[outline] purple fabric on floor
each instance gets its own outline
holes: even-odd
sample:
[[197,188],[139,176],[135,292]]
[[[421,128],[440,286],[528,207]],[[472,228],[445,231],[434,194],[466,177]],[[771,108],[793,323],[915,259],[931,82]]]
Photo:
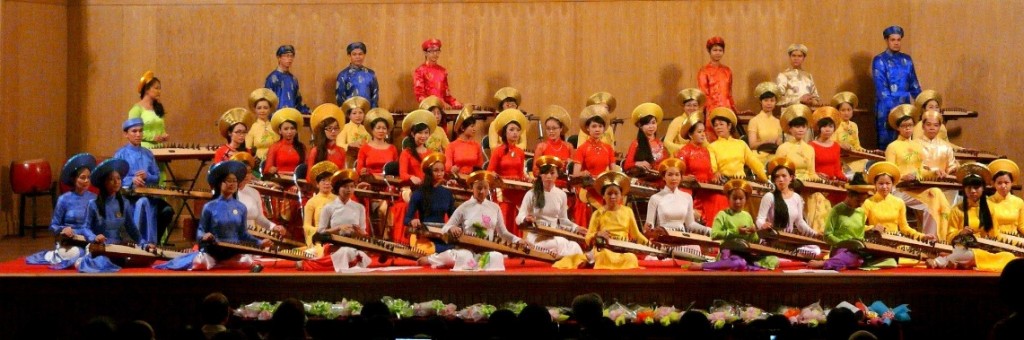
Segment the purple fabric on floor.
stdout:
[[859,268],[863,262],[859,255],[844,248],[841,248],[832,253],[829,259],[826,260],[823,268],[827,270],[842,270]]

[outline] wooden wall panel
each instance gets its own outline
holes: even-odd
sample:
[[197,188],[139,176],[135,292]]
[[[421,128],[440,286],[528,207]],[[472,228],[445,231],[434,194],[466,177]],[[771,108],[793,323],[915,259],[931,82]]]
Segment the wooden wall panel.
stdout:
[[[792,42],[802,42],[811,48],[806,68],[814,74],[824,97],[843,90],[856,91],[865,107],[873,104],[870,59],[885,48],[880,32],[887,26],[898,23],[908,29],[904,49],[915,57],[923,86],[944,92],[948,104],[978,109],[985,116],[969,121],[996,127],[991,135],[1009,139],[1011,114],[1022,109],[1006,90],[1024,86],[1014,57],[1020,49],[1013,40],[1023,28],[1011,15],[1022,9],[1019,2],[975,1],[966,12],[962,3],[945,1],[716,1],[527,1],[523,2],[313,1],[286,5],[270,1],[143,2],[110,0],[78,2],[70,7],[70,43],[69,106],[80,115],[67,117],[70,125],[91,127],[72,132],[69,149],[111,154],[122,141],[116,128],[100,127],[100,122],[114,127],[137,98],[133,85],[141,72],[152,68],[164,82],[169,132],[178,141],[220,143],[211,123],[226,109],[244,104],[246,94],[263,83],[264,76],[275,67],[274,49],[281,43],[295,44],[298,51],[294,72],[299,76],[307,102],[314,104],[332,100],[335,74],[348,63],[343,49],[350,41],[361,40],[369,44],[368,64],[376,70],[382,84],[382,105],[394,109],[412,109],[411,72],[424,59],[418,44],[427,37],[439,37],[445,44],[440,62],[450,69],[453,93],[464,102],[492,105],[491,94],[501,86],[513,86],[524,92],[524,110],[537,111],[550,104],[560,104],[576,115],[588,94],[607,89],[619,98],[618,117],[627,117],[632,108],[645,100],[660,103],[671,118],[681,111],[673,96],[679,89],[695,86],[696,70],[708,61],[703,41],[714,34],[725,37],[728,47],[724,62],[734,70],[737,105],[744,109],[758,109],[751,91],[758,82],[772,79],[789,65],[784,50]],[[980,135],[955,137],[963,144],[1003,152],[1021,160],[1024,147],[983,139]],[[624,150],[636,130],[628,125],[618,133]]]
[[[0,148],[0,180],[0,205],[3,209],[3,220],[11,223],[9,229],[15,229],[16,216],[10,213],[16,208],[10,189],[9,178],[9,166],[12,161],[42,158],[50,162],[55,180],[66,155],[67,80],[66,75],[68,63],[66,32],[67,32],[67,6],[56,1],[41,1],[37,2],[5,2],[2,6],[2,65],[0,72],[0,92],[4,93],[2,104],[3,112],[3,142]],[[45,206],[47,199],[39,201]],[[48,217],[39,219],[42,224]]]

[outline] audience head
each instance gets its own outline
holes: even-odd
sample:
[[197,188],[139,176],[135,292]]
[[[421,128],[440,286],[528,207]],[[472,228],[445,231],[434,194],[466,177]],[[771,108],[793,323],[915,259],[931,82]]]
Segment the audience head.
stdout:
[[200,308],[200,312],[201,322],[206,325],[225,324],[230,316],[230,307],[228,299],[223,293],[215,292],[206,296],[202,302]]

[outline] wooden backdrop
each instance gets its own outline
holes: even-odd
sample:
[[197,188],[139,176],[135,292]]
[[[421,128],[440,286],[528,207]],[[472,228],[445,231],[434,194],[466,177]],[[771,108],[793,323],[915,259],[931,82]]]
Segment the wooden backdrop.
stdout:
[[[1023,2],[984,0],[970,2],[903,0],[875,1],[484,1],[415,1],[305,0],[287,3],[269,0],[81,0],[4,1],[0,16],[3,29],[0,104],[6,124],[0,124],[0,159],[5,184],[9,160],[44,157],[57,168],[69,154],[84,151],[110,156],[124,141],[118,126],[138,96],[134,89],[141,73],[152,69],[162,81],[168,133],[177,142],[223,143],[212,124],[224,110],[245,104],[246,94],[262,85],[267,74],[276,67],[275,48],[290,43],[298,49],[293,71],[299,77],[306,102],[312,105],[332,101],[336,74],[349,63],[344,46],[355,40],[369,45],[367,64],[377,72],[381,85],[380,105],[393,109],[414,108],[411,73],[424,59],[419,43],[434,36],[444,42],[440,63],[449,69],[453,93],[463,102],[494,105],[492,95],[499,87],[512,86],[523,92],[523,109],[534,112],[554,103],[578,114],[588,94],[605,89],[618,98],[617,117],[627,117],[634,106],[650,100],[663,106],[671,118],[682,109],[674,100],[678,90],[695,86],[697,70],[708,61],[704,40],[718,34],[728,43],[724,62],[734,70],[734,93],[740,108],[757,109],[751,93],[756,83],[772,79],[789,65],[784,48],[797,41],[811,48],[804,68],[813,73],[823,97],[845,90],[857,92],[864,107],[874,103],[869,61],[886,47],[880,31],[895,23],[907,29],[903,49],[914,57],[923,88],[940,90],[949,105],[977,109],[983,116],[950,124],[955,143],[996,151],[1024,160],[1024,148],[1013,142],[1016,114],[1024,108],[1014,92],[1024,86],[1018,39],[1024,30],[1015,13],[1024,11]],[[622,151],[635,135],[635,128],[626,125],[618,134]],[[3,184],[2,207],[10,208],[9,185]]]

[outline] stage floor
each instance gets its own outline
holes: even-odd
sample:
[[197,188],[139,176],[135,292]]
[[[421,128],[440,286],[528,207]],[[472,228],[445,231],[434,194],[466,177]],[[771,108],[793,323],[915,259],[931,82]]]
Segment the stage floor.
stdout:
[[[508,259],[505,272],[457,272],[429,268],[348,274],[297,271],[292,261],[265,261],[262,273],[250,273],[245,270],[220,269],[207,272],[178,272],[129,267],[115,274],[80,274],[71,270],[57,271],[41,266],[28,266],[19,258],[0,263],[0,297],[6,306],[0,318],[6,329],[23,330],[60,315],[71,318],[54,329],[64,334],[91,316],[103,314],[119,318],[141,318],[149,321],[159,329],[167,329],[194,322],[193,312],[202,297],[216,290],[225,293],[234,305],[263,300],[274,301],[293,296],[306,301],[354,299],[363,301],[391,296],[415,302],[438,299],[461,306],[481,302],[496,304],[520,300],[548,305],[568,306],[575,295],[596,291],[609,302],[672,305],[683,308],[693,303],[696,308],[707,308],[716,299],[737,301],[768,309],[784,305],[803,306],[820,301],[822,305],[833,306],[842,301],[881,300],[890,305],[909,303],[913,321],[904,328],[909,338],[983,337],[991,325],[1009,312],[998,301],[997,290],[998,274],[972,271],[937,270],[906,268],[872,271],[855,270],[828,274],[800,274],[781,271],[745,272],[692,272],[681,269],[682,262],[662,261],[642,261],[643,269],[615,271],[593,270],[557,270],[542,262]],[[394,265],[414,265],[411,261],[399,260]],[[803,267],[794,263],[786,269],[798,269]]]

